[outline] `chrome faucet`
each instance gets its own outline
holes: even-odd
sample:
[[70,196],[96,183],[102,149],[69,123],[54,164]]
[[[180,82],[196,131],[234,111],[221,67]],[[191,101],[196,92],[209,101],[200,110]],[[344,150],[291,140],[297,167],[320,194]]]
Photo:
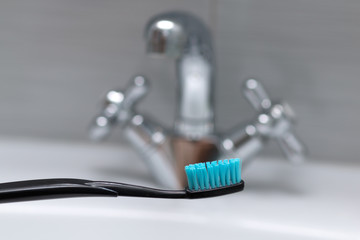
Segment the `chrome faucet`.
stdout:
[[148,54],[154,54],[168,57],[176,60],[177,77],[179,82],[177,114],[174,128],[177,135],[193,139],[198,139],[212,134],[214,130],[213,91],[213,81],[214,69],[213,53],[210,33],[206,27],[200,20],[193,16],[185,13],[173,12],[157,15],[149,21],[145,30],[145,37]]
[[198,18],[183,12],[169,12],[155,16],[149,21],[145,29],[145,37],[147,52],[151,55],[160,55],[175,59],[178,79],[178,98],[177,113],[173,129],[166,129],[148,117],[138,112],[135,107],[148,91],[150,85],[144,76],[135,76],[128,87],[123,90],[112,90],[107,93],[105,106],[100,114],[94,120],[90,129],[90,138],[97,140],[103,139],[109,134],[113,126],[120,127],[124,136],[142,157],[159,183],[168,188],[179,188],[186,185],[184,166],[188,164],[216,159],[240,157],[245,167],[252,157],[262,150],[264,145],[271,139],[277,140],[288,159],[297,162],[301,161],[305,152],[304,146],[294,134],[292,130],[295,118],[292,109],[285,103],[273,103],[268,96],[260,83],[253,79],[247,80],[243,86],[243,91],[248,101],[258,112],[254,120],[225,134],[215,135],[213,92],[214,88],[214,58],[210,34],[207,28]]

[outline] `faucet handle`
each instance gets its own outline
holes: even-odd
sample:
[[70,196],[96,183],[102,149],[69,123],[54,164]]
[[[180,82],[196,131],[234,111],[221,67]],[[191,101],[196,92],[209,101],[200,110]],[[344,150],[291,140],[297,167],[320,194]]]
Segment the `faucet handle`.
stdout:
[[124,94],[124,98],[121,106],[123,110],[130,110],[145,96],[148,91],[149,87],[149,84],[146,78],[143,76],[138,75],[134,77],[127,88],[125,89]]
[[300,139],[296,136],[294,132],[290,131],[286,131],[288,132],[283,133],[281,137],[277,138],[277,140],[282,150],[285,155],[291,162],[295,163],[299,163],[303,162],[304,155],[308,154],[307,153],[305,146]]
[[291,108],[287,103],[284,102],[280,104],[274,104],[269,111],[268,115],[269,115],[272,121],[272,129],[270,137],[274,137],[277,141],[280,147],[285,155],[291,162],[298,163],[302,162],[304,157],[307,153],[306,147],[302,142],[296,135],[294,131],[295,118],[295,114]]
[[243,92],[245,96],[249,102],[254,108],[255,110],[260,111],[268,109],[271,107],[272,103],[269,97],[261,83],[254,79],[250,79],[246,81],[245,81],[242,87]]
[[291,162],[301,162],[307,151],[304,145],[301,141],[295,134],[293,130],[295,122],[295,114],[291,107],[286,103],[273,103],[269,97],[261,83],[254,79],[250,79],[245,81],[242,88],[245,96],[249,102],[259,113],[255,126],[258,132],[264,137],[276,139],[285,155]]
[[105,101],[105,105],[100,114],[94,118],[89,131],[90,138],[94,140],[101,140],[108,136],[112,127],[116,124],[120,124],[120,126],[124,126],[133,114],[133,109],[137,102],[139,102],[146,94],[148,90],[148,83],[145,77],[141,76],[135,76],[132,80],[127,88],[123,91],[119,90],[112,90],[107,93]]

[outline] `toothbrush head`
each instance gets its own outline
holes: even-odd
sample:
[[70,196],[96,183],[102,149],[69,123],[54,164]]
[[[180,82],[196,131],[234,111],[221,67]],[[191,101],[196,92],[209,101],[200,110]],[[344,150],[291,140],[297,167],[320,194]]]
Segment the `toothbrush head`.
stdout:
[[234,158],[236,159],[222,160],[202,163],[192,164],[185,166],[185,170],[187,177],[188,183],[188,187],[186,190],[189,196],[193,198],[198,197],[207,197],[221,195],[229,193],[243,190],[244,186],[244,183],[241,179],[241,169],[242,161],[238,158]]

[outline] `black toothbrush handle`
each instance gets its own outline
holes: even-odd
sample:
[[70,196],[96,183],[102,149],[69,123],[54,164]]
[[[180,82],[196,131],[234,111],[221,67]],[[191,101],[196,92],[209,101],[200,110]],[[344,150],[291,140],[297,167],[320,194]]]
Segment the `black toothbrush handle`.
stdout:
[[98,196],[107,196],[111,197],[124,196],[140,197],[163,198],[185,198],[186,194],[184,190],[163,190],[121,183],[101,181],[93,181],[81,179],[76,179],[60,178],[58,179],[48,179],[30,180],[4,183],[0,184],[0,203],[37,200],[75,197]]
[[244,181],[229,186],[206,190],[192,191],[188,189],[182,190],[165,190],[114,182],[100,181],[94,181],[79,179],[60,178],[58,179],[48,179],[30,180],[5,183],[0,183],[0,203],[24,201],[61,198],[95,196],[105,196],[114,197],[121,196],[155,198],[170,198],[174,199],[185,198],[200,198],[213,197],[241,191],[244,189]]
[[115,197],[119,195],[112,190],[88,185],[88,183],[91,181],[79,179],[69,179],[65,178],[63,179],[50,179],[30,180],[13,182],[5,183],[0,184],[0,203],[13,202],[59,198],[77,197],[84,196],[106,196]]

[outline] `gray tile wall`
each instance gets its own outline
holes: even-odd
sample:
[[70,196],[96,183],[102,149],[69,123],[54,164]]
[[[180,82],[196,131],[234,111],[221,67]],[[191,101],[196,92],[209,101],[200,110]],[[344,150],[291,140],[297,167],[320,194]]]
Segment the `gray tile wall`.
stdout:
[[[238,90],[230,87],[239,79],[244,79],[250,76],[254,76],[262,80],[269,90],[272,96],[286,99],[296,110],[299,120],[299,132],[309,147],[313,157],[320,159],[334,159],[340,161],[358,161],[360,153],[359,142],[360,126],[360,52],[360,1],[335,1],[311,0],[295,1],[275,0],[271,1],[261,0],[237,1],[223,1],[218,5],[217,28],[216,35],[219,67],[218,96],[219,123],[225,127],[233,124],[237,121],[236,117],[242,118],[250,112],[249,107],[238,94]],[[228,94],[225,99],[219,97]],[[234,115],[228,114],[232,111]]]
[[[160,122],[170,126],[173,120],[175,97],[175,76],[173,62],[162,59],[152,59],[145,56],[142,35],[144,25],[149,17],[163,11],[176,9],[189,11],[201,17],[211,28],[214,34],[218,68],[216,94],[217,123],[220,130],[225,130],[253,116],[253,112],[240,93],[238,81],[251,77],[256,77],[263,81],[272,96],[286,99],[297,111],[299,119],[298,132],[309,146],[313,158],[351,162],[358,161],[359,151],[357,138],[360,133],[358,125],[360,118],[360,97],[358,93],[360,86],[360,2],[355,0],[336,1],[320,0],[313,1],[257,0],[181,0],[105,0],[101,1],[89,0],[56,1],[40,0],[1,0],[0,8],[0,135],[23,136],[79,141],[86,141],[86,126],[100,104],[100,100],[109,89],[123,86],[131,76],[138,72],[146,74],[152,80],[152,90],[140,107],[144,111],[157,116]],[[273,144],[266,153],[279,154],[278,148]],[[114,133],[111,141],[118,142],[118,134]]]

